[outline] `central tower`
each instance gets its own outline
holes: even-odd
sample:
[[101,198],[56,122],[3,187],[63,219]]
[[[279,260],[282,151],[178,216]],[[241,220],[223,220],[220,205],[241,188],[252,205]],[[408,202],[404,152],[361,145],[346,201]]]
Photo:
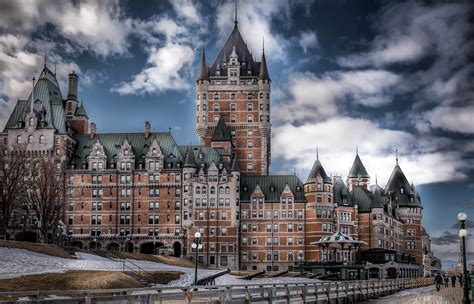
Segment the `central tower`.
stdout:
[[268,175],[270,163],[270,143],[271,133],[270,110],[270,100],[271,82],[267,67],[264,50],[260,62],[255,61],[239,31],[237,19],[234,20],[234,28],[214,62],[211,66],[207,66],[204,50],[201,57],[199,77],[196,82],[197,99],[196,128],[202,144],[213,147],[213,136],[221,116],[231,135],[231,157],[235,157],[242,173],[246,175]]

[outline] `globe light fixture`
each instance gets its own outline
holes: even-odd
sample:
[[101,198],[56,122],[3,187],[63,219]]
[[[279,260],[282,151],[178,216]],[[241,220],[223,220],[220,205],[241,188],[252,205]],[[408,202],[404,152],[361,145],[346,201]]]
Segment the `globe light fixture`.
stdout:
[[459,237],[466,237],[467,235],[467,230],[465,229],[460,229],[459,232]]
[[468,285],[466,257],[466,241],[467,231],[465,223],[467,218],[467,214],[463,212],[459,212],[457,216],[458,220],[460,221],[460,225],[459,236],[461,239],[461,244],[463,261],[462,265],[463,269],[463,281],[464,279],[463,288],[463,295],[462,304],[466,304],[470,303]]
[[462,212],[458,213],[457,217],[459,221],[465,221],[467,218],[467,214]]

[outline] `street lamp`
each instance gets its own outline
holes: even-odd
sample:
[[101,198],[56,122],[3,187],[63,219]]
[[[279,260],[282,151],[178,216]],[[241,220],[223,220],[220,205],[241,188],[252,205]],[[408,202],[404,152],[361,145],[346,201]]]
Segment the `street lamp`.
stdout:
[[299,255],[300,267],[300,277],[302,277],[303,271],[303,252],[301,249],[298,254]]
[[203,246],[200,240],[201,236],[200,232],[196,232],[194,235],[194,239],[192,244],[191,247],[196,250],[195,259],[195,268],[194,285],[197,285],[198,280],[197,276],[198,262],[198,254],[199,250],[203,248]]
[[465,226],[465,222],[467,218],[467,217],[466,213],[465,213],[460,212],[457,217],[460,222],[459,238],[460,236],[462,244],[463,270],[463,281],[464,279],[463,288],[463,298],[462,302],[463,304],[467,304],[470,302],[469,297],[468,291],[469,287],[467,286],[468,282],[467,276],[466,255],[466,242],[465,240],[467,235],[467,231]]

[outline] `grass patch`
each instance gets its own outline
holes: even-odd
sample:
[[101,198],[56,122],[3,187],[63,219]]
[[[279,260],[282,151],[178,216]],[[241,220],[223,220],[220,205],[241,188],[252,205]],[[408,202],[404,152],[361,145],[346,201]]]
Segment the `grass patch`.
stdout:
[[[111,258],[116,259],[128,259],[143,260],[162,263],[170,265],[190,268],[194,268],[195,264],[193,262],[186,259],[168,256],[147,254],[134,253],[111,251],[100,251],[95,253],[103,257]],[[200,269],[205,269],[205,267],[199,266]]]
[[249,275],[257,272],[255,271],[231,271],[230,274],[236,276],[244,276]]
[[[69,271],[64,273],[50,273],[24,276],[16,278],[6,279],[0,280],[0,292],[33,291],[68,290],[101,289],[138,288],[147,287],[142,283],[130,275],[116,271]],[[154,272],[146,272],[142,275],[151,283],[166,284],[179,278],[182,273],[175,271],[158,271]]]
[[65,258],[74,258],[69,251],[57,245],[49,244],[42,244],[25,242],[0,240],[0,247],[13,248],[23,249],[52,256],[60,257]]

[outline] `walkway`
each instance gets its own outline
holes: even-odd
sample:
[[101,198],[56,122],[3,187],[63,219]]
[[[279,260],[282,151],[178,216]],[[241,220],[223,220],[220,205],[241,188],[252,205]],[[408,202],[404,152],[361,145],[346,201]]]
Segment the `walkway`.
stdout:
[[376,300],[370,301],[370,303],[385,304],[453,304],[462,303],[463,292],[462,288],[458,286],[454,288],[450,287],[446,288],[443,286],[439,292],[437,292],[434,285],[430,286],[402,291],[396,294]]

